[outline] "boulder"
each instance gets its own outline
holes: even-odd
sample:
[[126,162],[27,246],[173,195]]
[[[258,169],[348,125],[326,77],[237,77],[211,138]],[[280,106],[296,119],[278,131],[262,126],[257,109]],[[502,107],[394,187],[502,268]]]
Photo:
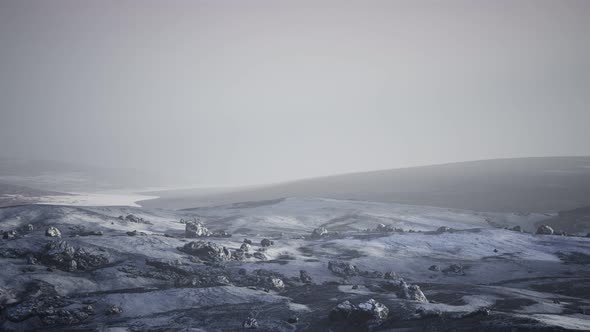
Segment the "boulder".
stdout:
[[329,234],[328,231],[325,227],[318,227],[312,231],[311,236],[312,239],[318,239],[326,236]]
[[244,251],[245,252],[249,252],[251,249],[251,245],[247,243],[242,243],[242,246],[241,244],[240,249]]
[[394,227],[390,225],[380,224],[378,224],[375,230],[376,232],[383,233],[387,233],[394,232],[396,231]]
[[522,232],[522,228],[521,227],[517,225],[518,226],[515,226],[510,230],[518,232]]
[[261,240],[261,246],[264,247],[268,247],[274,244],[274,242],[266,238]]
[[46,230],[46,231],[45,235],[51,237],[61,237],[61,233],[59,229],[55,227],[51,226]]
[[257,329],[259,325],[256,319],[251,317],[248,317],[247,319],[243,321],[242,326],[242,328],[247,329]]
[[225,247],[220,246],[212,242],[197,241],[193,241],[186,244],[182,247],[178,248],[178,250],[197,257],[202,260],[207,261],[226,261],[231,259],[231,251]]
[[186,222],[185,229],[185,237],[190,238],[210,237],[213,234],[199,221],[194,220],[196,221],[190,221]]
[[285,287],[283,280],[279,278],[274,277],[270,277],[269,276],[268,281],[270,287],[269,288],[277,290],[283,290]]
[[54,266],[61,270],[67,271],[86,270],[92,269],[109,263],[109,258],[104,255],[85,248],[75,248],[63,240],[61,241],[54,241],[47,244],[44,249],[44,252],[40,255],[39,260],[46,265],[50,266]]
[[436,232],[439,233],[443,233],[452,231],[452,229],[446,226],[442,226],[438,228]]
[[329,317],[331,321],[348,321],[354,324],[355,323],[378,322],[386,319],[389,313],[389,309],[384,305],[372,299],[370,299],[366,302],[360,303],[358,306],[353,304],[349,301],[345,301],[339,304],[330,312]]
[[464,274],[464,269],[462,265],[458,264],[451,264],[448,268],[444,269],[443,272],[449,274],[451,273],[456,274]]
[[312,282],[312,278],[308,273],[308,272],[304,270],[300,270],[300,281],[303,283],[307,284],[311,284]]
[[410,300],[425,303],[429,302],[428,301],[418,285],[411,285],[402,280],[399,285],[399,289],[397,293],[397,296],[402,299]]
[[440,267],[437,265],[432,265],[428,268],[430,271],[434,271],[437,272],[441,271]]
[[117,315],[122,313],[123,311],[124,310],[120,307],[115,305],[112,305],[107,309],[105,313],[108,315]]
[[537,229],[536,234],[549,235],[553,235],[554,233],[554,229],[547,225],[542,225]]
[[360,271],[359,270],[356,266],[349,263],[336,261],[330,261],[328,265],[328,269],[333,273],[336,275],[344,277],[355,276],[359,275]]
[[389,280],[395,280],[399,278],[399,277],[396,272],[389,271],[385,273],[383,278]]
[[250,245],[254,244],[253,243],[252,240],[246,239],[245,240],[244,238],[243,243]]
[[18,238],[18,233],[16,231],[12,230],[10,231],[5,231],[3,234],[3,239],[8,239],[10,240]]

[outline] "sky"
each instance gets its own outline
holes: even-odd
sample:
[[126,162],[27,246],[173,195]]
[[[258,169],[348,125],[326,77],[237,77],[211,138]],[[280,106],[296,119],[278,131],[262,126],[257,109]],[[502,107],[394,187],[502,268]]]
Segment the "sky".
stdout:
[[0,0],[0,157],[68,161],[104,167],[136,168],[173,175],[197,185],[238,185],[264,183],[350,172],[503,157],[590,155],[590,1],[476,1],[375,1],[267,0],[158,1],[140,0],[62,1]]

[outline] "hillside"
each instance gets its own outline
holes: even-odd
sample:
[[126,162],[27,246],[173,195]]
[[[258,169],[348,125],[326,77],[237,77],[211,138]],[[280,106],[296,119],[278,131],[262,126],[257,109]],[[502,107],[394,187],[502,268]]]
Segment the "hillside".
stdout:
[[316,197],[402,203],[495,212],[541,212],[565,210],[590,205],[590,157],[540,157],[534,158],[500,159],[456,163],[348,174],[308,179],[258,187],[229,189],[219,192],[192,190],[167,191],[150,193],[161,197],[159,199],[144,201],[139,204],[149,207],[186,208],[249,201],[265,200],[286,197]]

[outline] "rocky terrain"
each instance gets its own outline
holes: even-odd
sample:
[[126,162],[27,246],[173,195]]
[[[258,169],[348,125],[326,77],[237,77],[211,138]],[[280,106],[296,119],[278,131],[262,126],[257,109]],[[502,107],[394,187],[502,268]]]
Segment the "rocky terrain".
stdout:
[[590,239],[582,232],[570,234],[543,224],[558,215],[538,213],[485,213],[462,210],[384,203],[311,198],[288,198],[183,210],[172,210],[126,207],[74,207],[47,205],[25,205],[0,209],[0,265],[0,331],[234,331],[253,329],[264,331],[514,331],[590,330]]

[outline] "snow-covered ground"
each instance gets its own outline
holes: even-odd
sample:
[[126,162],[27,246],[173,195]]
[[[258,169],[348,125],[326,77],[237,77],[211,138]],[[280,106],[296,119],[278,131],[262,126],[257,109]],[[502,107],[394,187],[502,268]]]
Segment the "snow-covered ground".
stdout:
[[[45,282],[51,285],[57,294],[72,303],[65,309],[92,303],[96,314],[67,324],[82,328],[95,327],[174,330],[188,326],[209,331],[236,330],[247,316],[256,316],[262,330],[278,331],[339,329],[328,318],[329,310],[344,299],[357,303],[373,298],[389,307],[390,319],[383,321],[376,329],[406,328],[410,330],[437,324],[436,318],[457,330],[490,329],[512,326],[532,330],[549,327],[584,331],[589,326],[590,290],[590,238],[534,234],[509,230],[502,227],[518,225],[528,230],[549,216],[542,214],[485,213],[462,210],[396,204],[314,198],[288,198],[278,200],[244,203],[179,211],[128,206],[98,206],[30,205],[0,209],[0,230],[17,232],[16,237],[0,241],[0,307],[4,329],[60,328],[53,319],[49,323],[38,313],[20,321],[14,317],[12,308],[23,310],[31,283]],[[253,241],[251,253],[261,253],[265,259],[252,256],[213,264],[204,262],[178,249],[193,240],[185,238],[185,220],[199,219],[211,230],[223,230],[233,233],[232,237],[203,239],[236,252],[246,238]],[[69,246],[108,258],[108,263],[84,270],[56,267],[49,272],[45,246],[56,239],[44,235],[49,226],[58,227]],[[390,287],[397,285],[396,277],[420,286],[430,303],[421,303],[400,298]],[[330,261],[347,262],[368,273],[343,277],[327,270]],[[266,289],[265,283],[273,273],[284,281],[285,289]],[[329,235],[319,239],[310,239],[311,231],[320,226],[326,227]],[[381,233],[374,231],[379,224],[389,225],[403,231]],[[305,270],[314,281],[304,285],[299,278],[300,270]],[[491,309],[490,316],[481,317],[471,315],[484,307]],[[441,316],[416,316],[415,311],[438,312]],[[112,305],[120,307],[123,313],[105,315]],[[267,248],[260,247],[263,238],[274,240],[274,244]],[[144,220],[138,223],[125,218],[129,213]],[[395,272],[394,280],[383,279],[384,272]],[[298,316],[298,323],[287,323],[290,316]],[[450,265],[461,265],[461,270],[453,272]],[[438,232],[441,226],[449,227],[450,231]],[[37,257],[37,264],[30,264],[30,257]],[[29,223],[35,230],[25,230]]]

